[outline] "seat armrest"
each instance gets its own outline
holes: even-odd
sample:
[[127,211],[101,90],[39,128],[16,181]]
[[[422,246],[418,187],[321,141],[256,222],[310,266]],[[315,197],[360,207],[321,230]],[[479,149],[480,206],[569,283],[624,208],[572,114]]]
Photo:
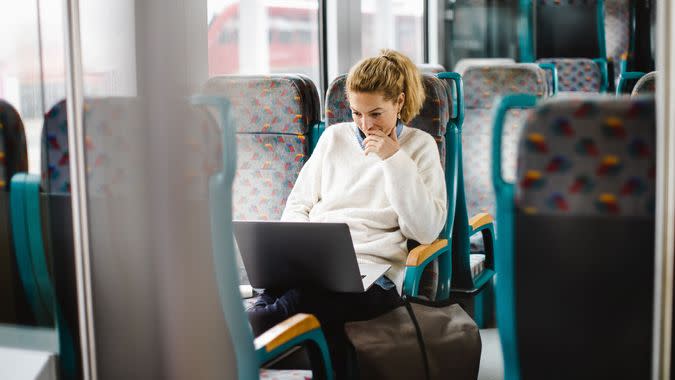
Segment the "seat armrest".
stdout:
[[265,349],[268,353],[297,337],[314,329],[320,328],[319,322],[313,315],[305,314],[297,314],[276,325],[262,334],[254,340],[254,345],[256,350]]
[[494,218],[490,214],[486,213],[478,213],[469,219],[469,224],[471,228],[471,234],[477,231],[484,229],[484,227],[494,223]]
[[[312,343],[314,347],[308,347],[316,351],[322,359],[323,378],[328,379],[333,379],[332,369],[326,341],[320,327],[320,324],[316,317],[312,315],[299,313],[293,316],[276,325],[262,334],[254,340],[254,346],[259,358],[260,365],[262,365],[283,354],[292,348],[305,343]],[[314,367],[319,363],[312,363]]]
[[448,246],[448,241],[445,239],[438,239],[430,244],[419,245],[415,248],[409,252],[406,263],[406,267],[417,267],[423,265],[427,263],[440,254],[447,251],[443,249]]

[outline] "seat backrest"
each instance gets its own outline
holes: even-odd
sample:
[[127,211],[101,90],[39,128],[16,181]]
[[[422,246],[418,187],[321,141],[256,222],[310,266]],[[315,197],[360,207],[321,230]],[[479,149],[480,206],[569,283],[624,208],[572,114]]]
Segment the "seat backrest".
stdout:
[[[90,196],[103,197],[125,195],[131,195],[131,191],[128,187],[131,179],[127,177],[128,168],[133,166],[139,159],[141,150],[134,147],[140,142],[127,139],[128,129],[138,126],[139,114],[138,99],[125,97],[107,97],[105,98],[88,98],[84,100],[83,126],[85,138],[85,160],[87,191]],[[41,162],[42,187],[45,192],[56,194],[70,193],[71,180],[69,163],[70,151],[68,140],[67,102],[63,100],[53,106],[45,116],[42,133],[42,149]],[[115,157],[110,157],[110,152],[115,152]]]
[[509,58],[464,58],[466,59],[461,59],[455,64],[454,71],[463,76],[465,70],[470,67],[477,66],[490,66],[504,64],[514,64],[516,60]]
[[608,61],[613,64],[614,81],[617,81],[620,73],[620,69],[619,65],[621,61],[627,55],[629,47],[630,25],[629,19],[630,15],[630,4],[629,0],[604,0],[604,22],[606,53]]
[[431,74],[435,74],[446,71],[445,67],[439,64],[425,63],[421,64],[416,65],[420,72],[425,73]]
[[[532,94],[538,97],[545,97],[549,93],[545,72],[535,64],[509,64],[507,65],[476,66],[467,68],[464,75],[465,116],[462,131],[462,163],[463,189],[466,199],[467,212],[469,217],[483,211],[495,216],[495,201],[490,172],[493,119],[493,107],[503,95],[519,93]],[[515,176],[517,142],[521,123],[530,112],[523,110],[511,110],[507,114],[505,123],[502,166],[510,179]],[[462,191],[461,183],[458,190]]]
[[[603,79],[603,74],[598,64],[591,59],[587,58],[545,58],[537,60],[537,63],[551,63],[555,65],[558,75],[558,92],[590,92],[597,93],[601,91]],[[552,73],[547,71],[548,84],[552,83],[551,78]]]
[[[446,81],[437,78],[431,74],[422,74],[422,80],[425,90],[426,98],[419,115],[409,122],[409,126],[423,130],[432,135],[438,144],[442,165],[445,166],[446,149],[445,144],[445,135],[451,112],[450,105],[448,101],[449,87]],[[350,106],[345,92],[346,76],[344,74],[334,79],[328,89],[326,96],[326,127],[339,123],[353,121]]]
[[0,99],[0,191],[6,191],[9,185],[11,178],[15,173],[28,171],[27,148],[24,126],[19,114],[12,105]]
[[648,94],[654,94],[656,90],[656,86],[657,72],[653,71],[645,75],[639,79],[632,91],[631,96],[634,96]]
[[308,155],[309,143],[308,134],[312,126],[320,121],[320,103],[317,89],[311,80],[303,75],[276,74],[267,76],[222,76],[210,78],[205,85],[204,90],[205,94],[223,96],[230,101],[230,115],[236,134],[238,156],[236,178],[233,186],[234,202],[233,217],[239,220],[279,220],[283,211],[287,198]]
[[[653,98],[619,98],[596,96],[582,99],[557,99],[542,103],[525,123],[518,153],[518,174],[514,185],[498,185],[500,225],[513,223],[512,234],[500,235],[500,256],[497,260],[499,271],[498,317],[504,352],[517,352],[521,378],[633,378],[649,376],[652,322],[656,144],[655,111]],[[507,377],[513,369],[513,356],[506,357]],[[616,363],[631,363],[625,366]]]

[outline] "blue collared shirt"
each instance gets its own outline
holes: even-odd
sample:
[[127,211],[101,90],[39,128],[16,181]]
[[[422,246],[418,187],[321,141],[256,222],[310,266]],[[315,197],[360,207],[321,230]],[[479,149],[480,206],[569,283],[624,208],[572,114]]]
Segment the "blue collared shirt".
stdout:
[[[362,135],[360,130],[357,125],[356,127],[355,125],[355,131],[357,139],[358,142],[362,149],[364,149],[364,139],[365,139]],[[396,126],[396,134],[397,138],[399,138],[402,132],[404,126],[403,122],[399,119]]]

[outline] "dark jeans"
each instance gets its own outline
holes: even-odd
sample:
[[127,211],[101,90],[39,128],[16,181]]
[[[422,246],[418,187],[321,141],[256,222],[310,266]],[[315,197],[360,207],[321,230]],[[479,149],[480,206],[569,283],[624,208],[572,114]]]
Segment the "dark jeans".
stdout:
[[266,291],[247,312],[255,336],[259,335],[278,323],[297,313],[305,313],[315,315],[319,321],[328,344],[333,366],[339,378],[343,378],[347,370],[349,350],[350,345],[344,330],[344,322],[367,320],[374,318],[401,305],[402,302],[395,288],[386,291],[377,285],[373,285],[369,290],[363,293],[332,293],[318,290],[302,289],[294,289],[283,292]]

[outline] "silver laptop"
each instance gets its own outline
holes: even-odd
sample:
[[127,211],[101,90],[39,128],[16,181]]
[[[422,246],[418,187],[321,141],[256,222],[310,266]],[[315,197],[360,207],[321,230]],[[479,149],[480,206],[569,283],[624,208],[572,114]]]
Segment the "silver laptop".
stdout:
[[358,264],[347,224],[339,223],[270,222],[258,221],[234,221],[234,234],[251,286],[255,288],[280,289],[301,288],[305,287],[320,288],[335,292],[365,292],[389,269],[391,265],[377,264]]

